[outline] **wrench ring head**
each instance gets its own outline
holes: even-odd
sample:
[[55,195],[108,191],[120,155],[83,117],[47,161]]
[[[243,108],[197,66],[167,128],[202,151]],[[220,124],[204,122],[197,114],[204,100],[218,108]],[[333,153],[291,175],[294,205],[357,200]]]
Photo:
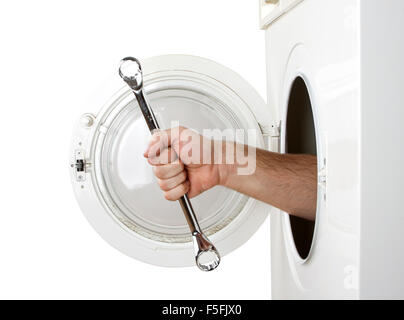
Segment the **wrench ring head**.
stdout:
[[[216,248],[212,247],[207,250],[199,251],[196,257],[195,256],[196,262],[196,264],[200,270],[205,271],[211,271],[215,269],[219,266],[221,259],[219,254]],[[207,259],[207,261],[201,261],[205,259]]]
[[141,65],[137,59],[133,57],[127,57],[122,59],[120,63],[119,70],[119,74],[122,79],[127,83],[132,90],[137,91],[141,90],[143,85],[143,77]]

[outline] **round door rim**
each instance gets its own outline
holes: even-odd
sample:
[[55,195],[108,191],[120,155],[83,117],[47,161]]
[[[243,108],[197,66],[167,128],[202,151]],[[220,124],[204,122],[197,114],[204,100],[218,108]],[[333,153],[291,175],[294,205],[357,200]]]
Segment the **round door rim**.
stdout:
[[[97,194],[92,173],[88,174],[84,181],[78,181],[74,167],[71,166],[71,177],[76,197],[83,212],[87,219],[100,236],[118,250],[132,257],[147,263],[162,266],[180,267],[185,266],[194,266],[194,261],[192,243],[164,243],[145,238],[126,228],[125,229],[115,216],[110,215]],[[260,129],[255,119],[259,119],[263,123],[271,123],[273,119],[265,103],[255,90],[238,75],[234,72],[210,60],[194,56],[180,55],[167,55],[145,59],[142,63],[145,77],[178,72],[190,72],[196,77],[200,76],[211,80],[211,85],[222,86],[236,94],[245,105],[241,111],[251,128]],[[220,251],[223,256],[232,251],[248,240],[264,221],[269,210],[268,206],[253,199],[249,199],[239,215],[227,226],[210,237]],[[128,97],[128,90],[124,87],[115,94],[92,120],[92,126],[83,125],[80,121],[75,130],[73,136],[70,155],[70,165],[75,163],[75,151],[79,149],[83,151],[86,159],[92,159],[92,143],[98,133],[102,132],[102,125],[100,121],[112,104]],[[262,138],[259,146],[264,147]],[[241,104],[235,107],[240,109]]]

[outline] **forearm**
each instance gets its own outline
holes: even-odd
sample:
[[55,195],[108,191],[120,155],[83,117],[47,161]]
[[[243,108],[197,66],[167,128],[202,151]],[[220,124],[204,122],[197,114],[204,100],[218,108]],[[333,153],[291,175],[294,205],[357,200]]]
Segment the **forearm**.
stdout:
[[234,164],[225,164],[220,166],[220,184],[237,191],[267,203],[293,215],[310,220],[314,220],[315,216],[317,192],[317,166],[316,157],[312,155],[294,154],[283,154],[275,153],[260,149],[250,150],[255,152],[248,152],[247,160],[251,163],[255,163],[255,168],[250,175],[239,175],[240,170],[243,166],[236,160]]

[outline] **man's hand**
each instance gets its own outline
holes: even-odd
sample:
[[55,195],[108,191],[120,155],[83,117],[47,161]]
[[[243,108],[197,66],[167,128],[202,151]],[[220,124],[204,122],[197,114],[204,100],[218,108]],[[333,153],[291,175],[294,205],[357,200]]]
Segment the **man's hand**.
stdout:
[[213,141],[202,136],[192,130],[182,127],[155,132],[144,155],[153,167],[154,174],[157,178],[160,187],[164,193],[166,200],[177,200],[187,193],[190,198],[194,197],[220,183],[220,179],[219,166],[213,163]]

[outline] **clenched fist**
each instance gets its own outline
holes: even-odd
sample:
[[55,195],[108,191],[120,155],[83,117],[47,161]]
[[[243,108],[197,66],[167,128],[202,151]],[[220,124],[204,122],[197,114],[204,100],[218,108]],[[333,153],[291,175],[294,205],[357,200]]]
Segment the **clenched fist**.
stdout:
[[207,190],[221,183],[220,165],[214,163],[214,147],[215,143],[220,143],[202,136],[193,130],[182,127],[178,127],[170,129],[155,132],[144,154],[148,161],[153,167],[154,174],[157,178],[160,187],[164,193],[165,199],[175,201],[187,193],[190,198],[194,197]]

